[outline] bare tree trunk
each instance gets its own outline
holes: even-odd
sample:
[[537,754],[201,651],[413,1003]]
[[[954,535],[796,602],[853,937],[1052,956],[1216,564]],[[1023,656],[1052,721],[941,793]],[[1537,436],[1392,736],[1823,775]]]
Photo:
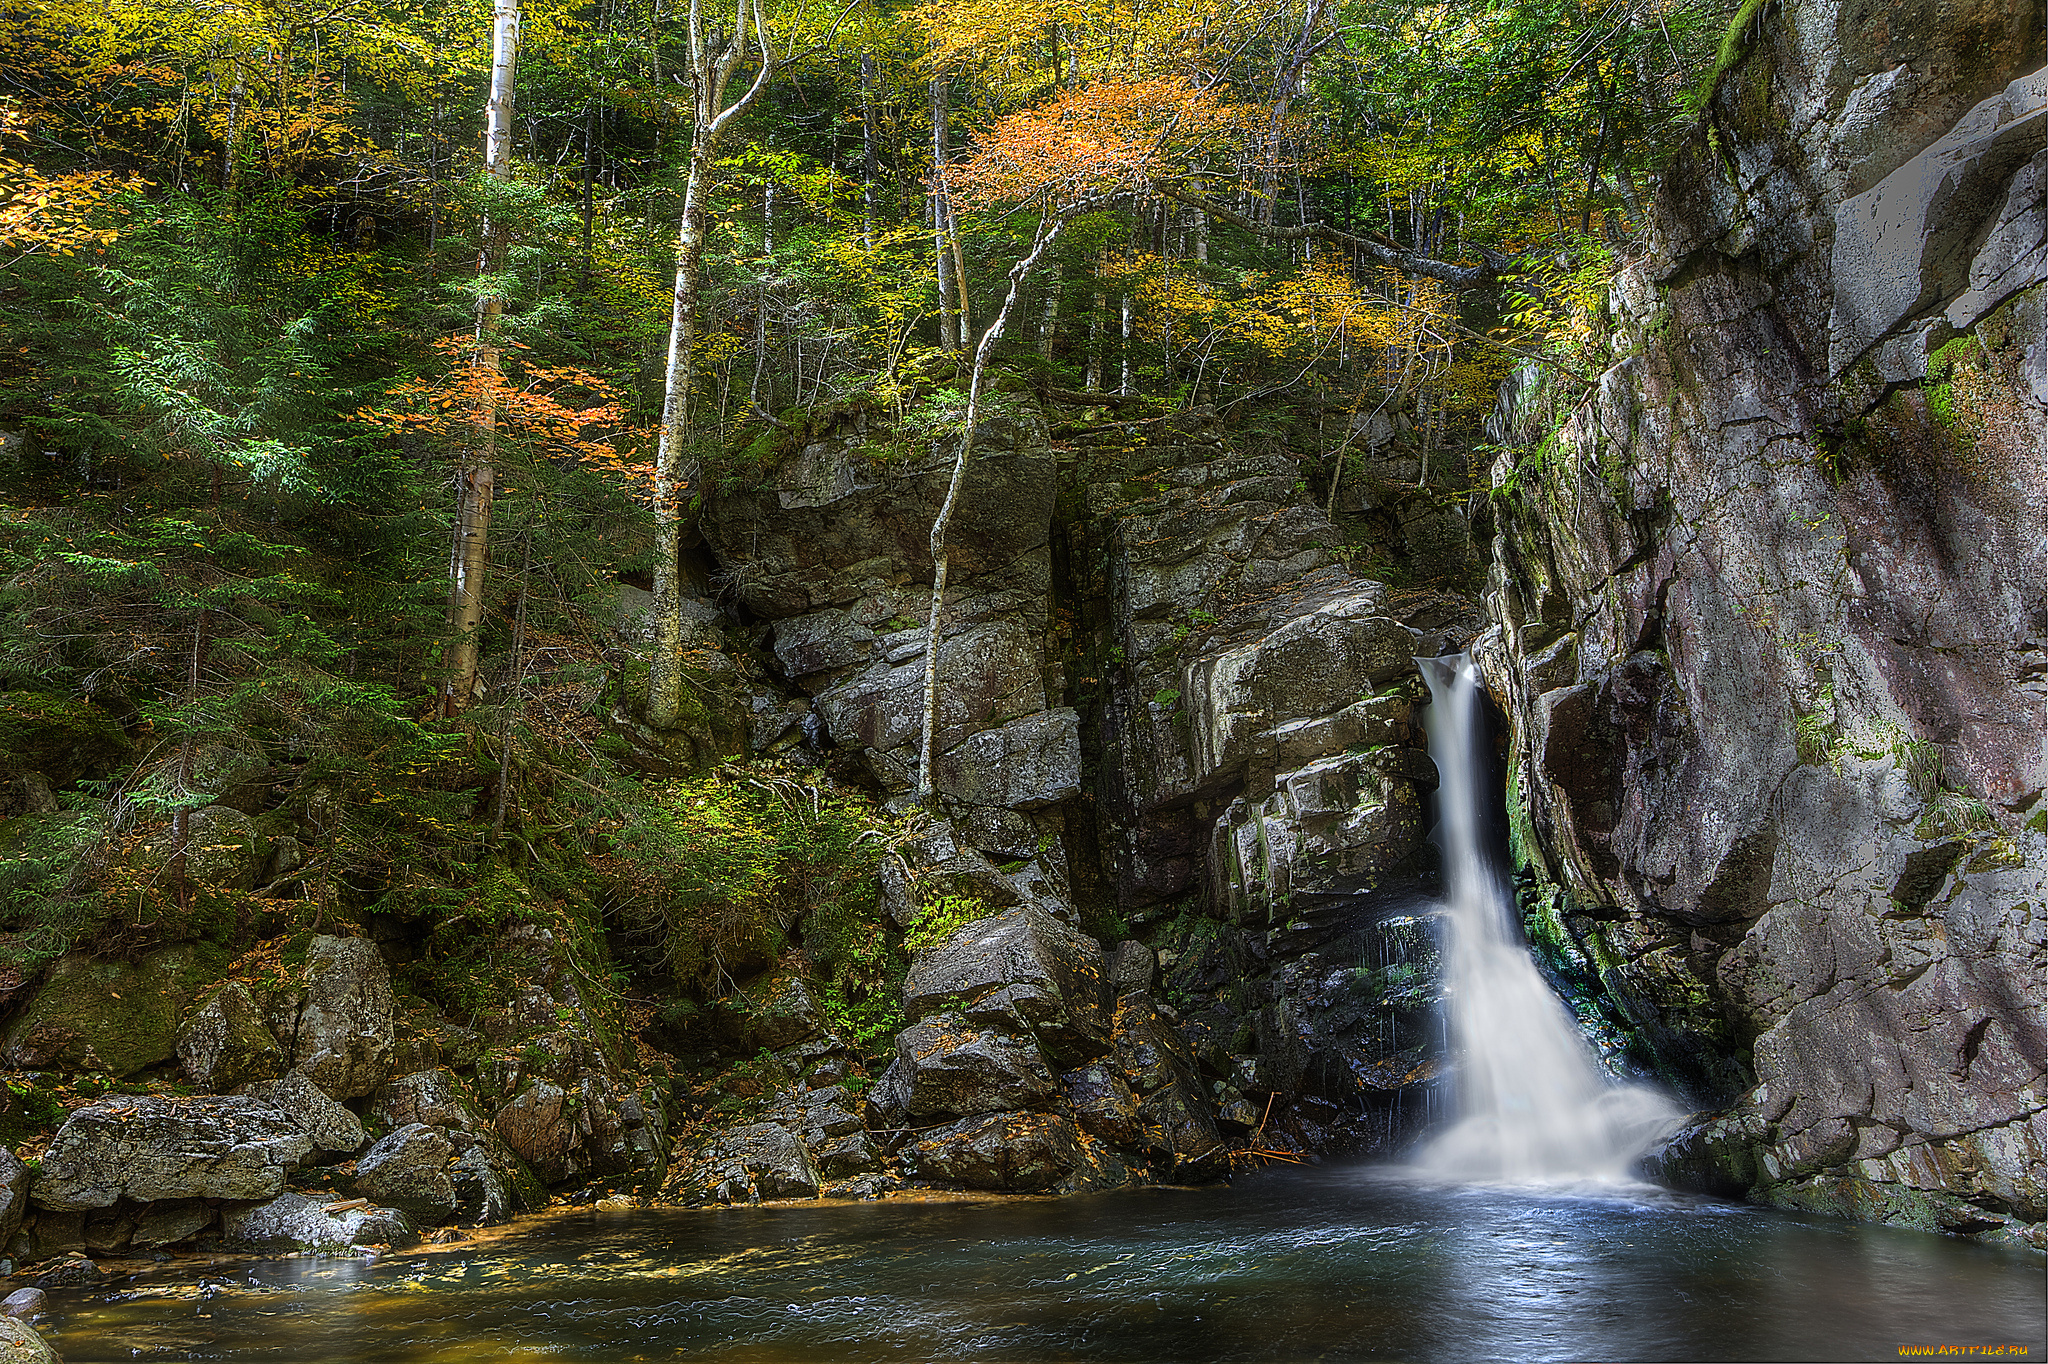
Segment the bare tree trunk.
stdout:
[[1133,385],[1134,317],[1133,299],[1127,285],[1120,298],[1121,345],[1119,394],[1130,395]]
[[1056,270],[1046,284],[1040,312],[1038,346],[1041,357],[1049,361],[1052,357],[1063,281]]
[[860,60],[860,94],[862,111],[863,223],[862,245],[872,249],[875,223],[878,210],[878,113],[874,98],[878,75],[872,53],[863,50]]
[[1087,391],[1095,392],[1100,390],[1102,379],[1103,346],[1107,300],[1102,288],[1102,256],[1098,255],[1095,265],[1095,281],[1089,321],[1087,364],[1084,386]]
[[1023,282],[1058,238],[1070,220],[1090,204],[1085,200],[1041,220],[1031,251],[1010,270],[1008,291],[975,348],[972,361],[964,430],[945,499],[932,527],[930,539],[934,563],[934,582],[928,619],[922,717],[922,732],[916,794],[919,801],[929,807],[936,801],[931,772],[935,744],[938,676],[943,610],[950,562],[948,532],[971,461],[981,409],[981,400],[988,361],[1020,296]]
[[[457,714],[471,703],[477,683],[479,639],[483,627],[489,527],[495,488],[496,416],[495,390],[501,362],[497,333],[505,302],[494,281],[503,269],[510,237],[503,220],[486,220],[477,272],[493,282],[480,301],[472,365],[483,371],[471,442],[458,476],[458,506],[452,551],[448,620],[450,641],[439,709],[443,717]],[[501,182],[510,180],[515,65],[520,21],[519,0],[496,0],[493,16],[493,62],[487,118],[485,158],[487,174]]]
[[940,348],[950,351],[960,349],[966,336],[960,326],[961,310],[956,306],[953,273],[954,256],[949,249],[950,223],[943,178],[949,158],[948,137],[948,88],[944,76],[935,76],[930,85],[930,99],[933,128],[932,154],[931,207],[939,304]]
[[[727,127],[763,90],[775,66],[760,0],[737,0],[731,41],[718,51],[712,49],[702,0],[689,0],[688,29],[693,128],[683,210],[678,230],[677,265],[668,342],[664,399],[653,494],[656,535],[654,562],[654,606],[656,638],[650,664],[647,721],[657,729],[672,728],[680,713],[682,678],[682,592],[680,553],[684,524],[683,494],[696,474],[682,462],[688,426],[688,394],[695,377],[695,344],[699,308],[707,200],[715,177],[717,148]],[[750,19],[760,68],[747,92],[728,105],[724,98],[732,73],[748,48]]]

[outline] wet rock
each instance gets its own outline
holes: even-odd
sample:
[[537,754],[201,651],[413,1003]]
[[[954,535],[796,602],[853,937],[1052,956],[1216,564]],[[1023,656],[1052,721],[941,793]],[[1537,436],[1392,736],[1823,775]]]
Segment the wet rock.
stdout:
[[314,1141],[316,1150],[339,1156],[351,1155],[360,1150],[367,1139],[367,1133],[356,1115],[331,1098],[308,1078],[303,1071],[294,1070],[282,1079],[244,1086],[239,1092],[271,1105],[296,1120]]
[[152,952],[136,963],[102,962],[75,955],[59,959],[7,1030],[0,1061],[15,1069],[107,1072],[121,1077],[170,1059],[175,1053],[180,1011],[207,976],[194,949],[182,946]]
[[34,1206],[59,1211],[109,1207],[120,1197],[140,1202],[195,1197],[250,1200],[271,1198],[283,1190],[286,1173],[307,1159],[315,1144],[293,1118],[255,1099],[236,1097],[161,1098],[152,1096],[119,1096],[100,1100],[73,1112],[54,1137],[30,1194]]
[[1146,1148],[1168,1158],[1176,1177],[1199,1178],[1215,1173],[1225,1151],[1210,1103],[1179,1034],[1148,995],[1136,991],[1120,999],[1115,1020],[1115,1055],[1138,1100],[1138,1120],[1144,1129]]
[[880,1158],[859,1117],[847,1106],[850,1101],[837,1085],[814,1089],[790,1089],[764,1111],[763,1118],[788,1128],[804,1143],[822,1177],[837,1180],[879,1168]]
[[204,1090],[226,1093],[245,1083],[277,1077],[286,1070],[286,1058],[249,989],[242,981],[230,981],[215,991],[179,1029],[175,1045],[178,1058],[195,1085]]
[[797,1135],[777,1123],[751,1123],[718,1134],[684,1159],[662,1188],[665,1196],[694,1206],[712,1202],[727,1203],[816,1197],[821,1183],[818,1172]]
[[906,1165],[914,1168],[919,1177],[957,1183],[976,1189],[1029,1192],[1051,1188],[1084,1163],[1080,1135],[1072,1119],[1058,1113],[1008,1113],[968,1119],[920,1138],[905,1154]]
[[977,1114],[1043,1106],[1058,1093],[1052,1074],[1036,1047],[1026,1040],[993,1030],[977,1028],[960,1014],[941,1014],[927,1018],[898,1035],[895,1059],[878,1085],[876,1102],[895,1110],[913,1117]]
[[417,1122],[399,1129],[378,1140],[357,1162],[356,1186],[362,1194],[407,1213],[423,1225],[437,1225],[454,1219],[461,1212],[462,1200],[457,1191],[449,1167],[454,1150],[446,1136]]
[[389,1077],[395,1046],[393,999],[389,971],[380,953],[369,939],[320,936],[312,939],[300,987],[271,1009],[272,1030],[286,1048],[294,1066],[335,1099],[367,1096]]
[[870,1173],[824,1186],[820,1194],[825,1197],[865,1201],[875,1200],[907,1187],[903,1181],[887,1173]]
[[323,1198],[288,1192],[262,1204],[228,1211],[222,1218],[222,1231],[227,1239],[260,1249],[273,1250],[285,1247],[312,1250],[338,1250],[354,1245],[381,1244],[401,1249],[418,1243],[419,1238],[404,1215],[395,1208],[360,1207],[328,1212]]
[[8,1255],[18,1263],[32,1264],[64,1255],[80,1253],[85,1249],[84,1229],[85,1213],[81,1211],[62,1212],[32,1211],[23,1220],[21,1227],[7,1248]]
[[[2048,953],[2040,907],[2044,763],[2036,682],[2047,575],[2037,548],[2048,505],[2038,454],[2048,429],[2041,351],[2039,191],[2048,103],[2036,37],[2006,5],[1966,0],[1946,24],[1887,31],[1793,24],[1764,37],[1718,87],[1715,134],[1698,133],[1677,150],[1653,207],[1659,245],[1615,279],[1613,364],[1574,412],[1546,411],[1543,381],[1526,375],[1496,416],[1504,447],[1566,453],[1498,506],[1501,539],[1480,660],[1510,722],[1510,807],[1517,857],[1552,906],[1542,937],[1591,963],[1603,997],[1629,1027],[1632,1056],[1711,1112],[1657,1158],[1666,1178],[1790,1206],[1987,1236],[2023,1236],[2048,1203],[2034,1126],[2042,1107],[2039,1023]],[[1964,430],[1952,402],[1964,390],[2004,425]]]

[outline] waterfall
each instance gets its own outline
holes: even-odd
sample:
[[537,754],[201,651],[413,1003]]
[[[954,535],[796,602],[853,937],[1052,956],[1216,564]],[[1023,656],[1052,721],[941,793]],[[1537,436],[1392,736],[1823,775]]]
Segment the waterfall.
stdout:
[[1481,830],[1492,797],[1484,755],[1486,729],[1477,668],[1466,654],[1417,661],[1433,694],[1426,720],[1430,754],[1439,771],[1439,840],[1444,868],[1445,979],[1455,1102],[1453,1125],[1422,1148],[1416,1162],[1424,1171],[1456,1178],[1517,1182],[1623,1177],[1634,1160],[1677,1125],[1682,1112],[1650,1088],[1616,1083],[1605,1074],[1563,1004],[1551,993],[1521,936],[1505,869]]

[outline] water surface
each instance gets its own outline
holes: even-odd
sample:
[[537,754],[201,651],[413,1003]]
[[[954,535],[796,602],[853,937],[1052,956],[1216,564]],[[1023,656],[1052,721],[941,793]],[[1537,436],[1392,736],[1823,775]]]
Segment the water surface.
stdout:
[[2030,1252],[1703,1200],[1638,1186],[1552,1194],[1425,1185],[1358,1166],[1275,1170],[1209,1189],[1135,1191],[1062,1199],[578,1213],[544,1219],[483,1243],[373,1262],[330,1258],[165,1267],[91,1294],[54,1294],[50,1336],[69,1364],[150,1359],[436,1364],[505,1359],[787,1361],[949,1360],[1254,1361],[1833,1360],[1898,1358],[1901,1345],[2029,1346],[2023,1358],[2044,1359],[2043,1258]]

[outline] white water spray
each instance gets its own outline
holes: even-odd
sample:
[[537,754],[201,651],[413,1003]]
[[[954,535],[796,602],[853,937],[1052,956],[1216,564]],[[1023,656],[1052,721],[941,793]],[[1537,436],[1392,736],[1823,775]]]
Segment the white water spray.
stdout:
[[1543,980],[1517,930],[1507,880],[1480,835],[1481,812],[1488,795],[1481,749],[1486,737],[1477,667],[1464,655],[1417,661],[1434,697],[1426,718],[1430,753],[1439,771],[1440,838],[1445,877],[1446,977],[1456,1110],[1454,1125],[1423,1148],[1416,1163],[1428,1172],[1460,1179],[1519,1182],[1622,1178],[1639,1154],[1674,1129],[1683,1114],[1664,1097],[1642,1086],[1616,1084],[1603,1073],[1571,1017]]

